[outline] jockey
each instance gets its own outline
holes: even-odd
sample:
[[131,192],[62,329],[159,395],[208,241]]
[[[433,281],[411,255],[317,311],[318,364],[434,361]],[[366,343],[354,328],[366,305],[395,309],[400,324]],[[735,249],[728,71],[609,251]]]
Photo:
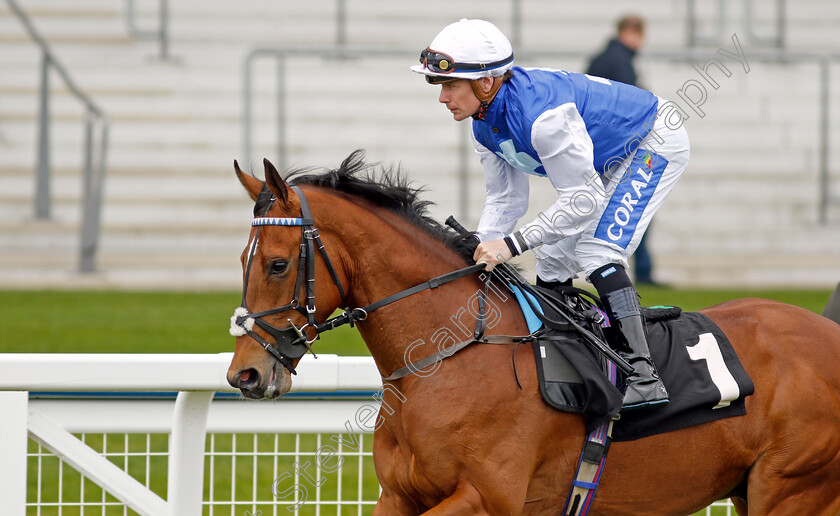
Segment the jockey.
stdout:
[[[651,360],[638,294],[626,271],[628,262],[654,215],[687,166],[690,145],[681,118],[673,124],[674,105],[645,90],[597,77],[557,70],[514,67],[512,45],[500,30],[488,21],[463,19],[444,28],[420,55],[420,63],[410,69],[425,76],[428,83],[441,86],[439,102],[445,104],[457,122],[471,117],[472,140],[485,173],[486,199],[476,234],[480,241],[473,259],[491,268],[531,249],[537,256],[537,285],[550,288],[569,284],[581,271],[594,286],[604,302],[612,325],[618,328],[628,344],[624,355],[635,371],[628,379],[623,409],[644,408],[668,403],[668,394]],[[530,222],[516,228],[517,220],[526,214],[529,201],[529,175],[548,178],[558,198]]]

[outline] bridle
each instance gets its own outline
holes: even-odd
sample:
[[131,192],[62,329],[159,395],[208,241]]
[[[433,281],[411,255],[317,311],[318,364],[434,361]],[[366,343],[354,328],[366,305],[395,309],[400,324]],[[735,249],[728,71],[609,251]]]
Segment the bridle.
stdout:
[[[307,201],[301,189],[295,185],[288,185],[300,198],[301,218],[257,216],[251,223],[257,229],[248,253],[241,306],[236,309],[231,319],[230,333],[236,337],[248,335],[258,343],[292,374],[297,374],[292,362],[312,350],[310,346],[322,333],[347,324],[353,327],[356,322],[363,321],[375,310],[425,290],[434,288],[484,270],[485,264],[479,263],[436,277],[362,307],[343,309],[342,313],[319,324],[315,319],[315,248],[316,244],[341,298],[339,307],[346,304],[346,295],[337,273],[321,240]],[[293,299],[287,305],[255,313],[249,311],[246,304],[248,283],[252,261],[256,251],[262,226],[301,226],[300,256]],[[566,329],[567,325],[572,327],[583,337],[586,344],[615,363],[626,374],[632,374],[633,368],[622,357],[601,342],[587,330],[578,324],[561,306],[552,305],[563,321],[552,320],[541,313],[541,309],[535,304],[537,297],[546,298],[507,264],[499,264],[492,272],[504,282],[529,292],[535,299],[524,296],[534,312],[547,328]],[[486,326],[485,302],[491,274],[487,274],[484,291],[479,298],[479,312],[473,339],[460,343],[461,349],[473,342],[490,342],[494,337],[484,337]],[[307,323],[299,327],[288,318],[289,327],[279,329],[262,318],[294,309],[307,317]],[[446,358],[458,350],[445,350],[396,371],[383,380],[396,380],[423,368],[424,361]],[[253,331],[255,323],[268,333],[276,342],[272,345]],[[451,217],[446,223],[463,235],[470,234]],[[521,342],[534,337],[530,335],[516,338],[504,338],[502,342]],[[301,306],[298,297],[302,287],[306,292],[306,302]],[[268,213],[276,199],[272,198],[264,213]],[[308,338],[308,330],[314,332],[314,337]],[[601,303],[593,296],[596,305]]]
[[[305,196],[297,185],[288,185],[300,198],[301,218],[256,216],[251,223],[257,230],[251,243],[247,258],[241,305],[235,310],[231,320],[230,334],[237,337],[247,335],[257,342],[292,374],[297,374],[292,362],[312,350],[310,344],[319,339],[321,333],[349,323],[351,327],[357,322],[365,320],[370,313],[382,307],[427,289],[431,289],[483,270],[484,264],[472,265],[432,279],[392,295],[363,307],[345,308],[342,313],[319,324],[315,321],[315,249],[316,245],[339,292],[341,306],[346,306],[346,295],[337,273],[322,242]],[[284,306],[254,313],[247,308],[246,299],[252,261],[256,251],[260,234],[263,226],[301,226],[300,256],[295,287],[292,301]],[[299,312],[307,317],[307,323],[299,327],[288,318],[289,327],[279,328],[266,321],[265,317],[292,310]],[[252,330],[255,324],[269,334],[275,341],[274,346]],[[305,289],[306,297],[305,304],[301,305],[298,295]],[[269,213],[272,204],[277,199],[272,198],[264,213]],[[314,332],[314,337],[308,338],[309,331]]]
[[[340,296],[340,306],[345,305],[346,295],[339,278],[320,237],[305,196],[297,185],[289,185],[295,192],[300,200],[301,218],[271,217],[255,217],[252,222],[252,227],[257,227],[247,258],[241,305],[235,311],[231,319],[230,333],[235,336],[248,335],[259,344],[293,374],[297,374],[291,362],[301,357],[308,351],[312,351],[310,345],[319,338],[315,316],[315,246],[317,245]],[[251,266],[261,231],[264,226],[301,226],[301,241],[297,275],[293,298],[290,303],[283,306],[255,313],[251,313],[246,304],[246,299]],[[280,329],[262,318],[291,310],[297,311],[307,318],[307,323],[299,327],[288,318],[289,327]],[[252,330],[255,323],[266,332],[276,341],[274,346]],[[305,303],[301,304],[299,298],[304,277]],[[307,333],[308,328],[315,329],[315,336],[310,339]],[[265,212],[269,211],[275,199],[273,197]]]

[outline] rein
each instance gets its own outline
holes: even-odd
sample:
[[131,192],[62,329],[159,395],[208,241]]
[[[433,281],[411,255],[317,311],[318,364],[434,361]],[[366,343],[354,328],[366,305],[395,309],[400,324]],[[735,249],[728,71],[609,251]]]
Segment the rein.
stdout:
[[[369,314],[383,307],[425,290],[432,289],[483,270],[485,264],[475,264],[431,279],[363,307],[345,308],[341,314],[318,325],[315,319],[316,310],[314,288],[315,284],[314,249],[316,244],[341,298],[341,305],[345,305],[346,295],[337,273],[321,240],[307,201],[301,189],[296,185],[289,185],[299,197],[301,206],[301,218],[271,217],[258,217],[252,220],[252,227],[258,227],[250,248],[246,265],[241,306],[235,309],[231,321],[230,334],[237,337],[247,335],[258,343],[291,373],[297,375],[292,362],[301,357],[308,351],[316,355],[309,345],[320,338],[320,334],[347,324],[352,327],[356,322],[365,320]],[[293,299],[287,305],[259,312],[253,313],[247,308],[246,299],[252,261],[256,251],[260,234],[263,226],[300,226],[302,231],[298,269]],[[289,327],[280,329],[266,321],[264,317],[290,311],[295,310],[307,317],[307,323],[299,327],[288,318]],[[275,339],[274,346],[253,331],[255,323]],[[298,297],[305,278],[306,305],[300,305]],[[307,336],[309,328],[316,334],[311,339]]]
[[[312,350],[310,345],[320,338],[320,334],[346,324],[353,326],[356,322],[365,320],[374,311],[425,290],[429,290],[484,270],[486,265],[482,263],[469,266],[431,279],[362,307],[344,309],[341,314],[318,324],[315,318],[315,247],[317,246],[340,296],[340,306],[346,303],[346,293],[321,239],[303,191],[297,185],[289,185],[300,198],[301,218],[273,217],[254,217],[251,226],[257,228],[248,252],[241,304],[231,318],[230,334],[237,337],[247,335],[257,342],[292,374],[297,374],[292,362]],[[572,317],[566,313],[567,307],[558,306],[523,279],[515,269],[505,264],[499,264],[493,272],[487,275],[484,292],[479,291],[479,312],[473,337],[393,371],[384,381],[395,381],[425,369],[475,343],[494,344],[519,344],[541,338],[544,331],[540,330],[524,336],[491,335],[485,337],[487,291],[492,275],[500,278],[510,286],[514,285],[547,303],[565,320],[557,321],[545,316],[539,306],[528,296],[524,296],[530,307],[547,329],[573,328],[589,346],[612,360],[615,366],[610,368],[614,379],[615,367],[627,372],[632,371],[631,366],[584,327],[576,322],[574,318],[581,318],[591,323],[599,323],[592,314],[572,312]],[[301,226],[300,254],[293,298],[290,303],[280,307],[253,313],[247,308],[247,292],[252,262],[257,250],[260,235],[264,226]],[[578,472],[563,515],[587,515],[598,484],[610,442],[613,419],[594,431],[587,438],[578,467]],[[289,327],[277,328],[263,318],[292,310],[297,311],[306,317],[307,323],[299,327],[288,317]],[[255,323],[275,340],[273,345],[254,332]],[[463,234],[469,233],[450,217],[446,223]],[[514,371],[516,375],[516,346],[512,355]],[[299,297],[301,290],[305,291],[305,303],[301,305]],[[269,211],[276,199],[272,198],[264,213]],[[312,331],[315,337],[309,338]]]
[[[255,217],[251,226],[257,228],[247,259],[241,304],[231,318],[230,334],[236,337],[248,335],[258,343],[292,374],[297,374],[292,362],[309,352],[316,356],[310,345],[320,338],[320,334],[347,324],[353,327],[356,322],[363,321],[374,311],[420,292],[431,289],[484,270],[485,264],[475,264],[431,279],[363,307],[345,308],[341,314],[320,324],[315,319],[315,247],[317,246],[340,296],[340,305],[345,305],[346,294],[314,223],[314,219],[303,191],[296,185],[289,185],[299,197],[301,208],[301,218],[273,217]],[[246,299],[251,267],[263,226],[301,226],[300,256],[293,300],[281,307],[253,313],[247,308]],[[627,374],[633,369],[626,361],[568,315],[565,309],[554,304],[534,288],[511,267],[501,263],[491,274],[553,305],[564,320],[555,321],[542,315],[541,311],[527,295],[526,300],[537,316],[548,328],[558,329],[570,325],[584,338],[584,342],[613,362]],[[484,297],[479,297],[480,312],[474,337],[450,348],[393,372],[384,380],[395,380],[424,368],[420,362],[440,360],[473,343],[513,343],[526,341],[534,336],[512,337],[502,336],[484,337]],[[297,311],[308,318],[305,325],[298,327],[288,318],[289,327],[278,328],[262,318],[292,310]],[[252,330],[255,324],[272,336],[275,342],[274,346]],[[464,235],[468,232],[450,217],[446,223]],[[298,298],[301,289],[306,291],[305,305],[301,305]],[[272,198],[266,213],[276,199]],[[309,338],[310,329],[315,337]]]

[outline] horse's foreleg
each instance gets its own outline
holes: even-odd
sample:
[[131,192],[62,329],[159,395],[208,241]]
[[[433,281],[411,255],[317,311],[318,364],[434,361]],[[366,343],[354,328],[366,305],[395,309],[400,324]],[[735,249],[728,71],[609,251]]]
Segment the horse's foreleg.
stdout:
[[748,506],[746,500],[739,498],[731,498],[732,503],[738,516],[748,516]]
[[390,516],[395,515],[410,516],[419,515],[420,511],[417,506],[402,497],[394,495],[384,490],[383,490],[372,514],[374,516]]
[[[520,512],[509,507],[504,503],[505,507],[499,507],[497,503],[487,504],[478,492],[471,486],[461,486],[453,494],[429,510],[421,513],[413,502],[405,498],[383,491],[373,511],[373,516],[411,516],[415,515],[426,516],[488,516],[497,514],[512,515]],[[491,506],[493,511],[489,512],[486,506]]]
[[421,516],[489,516],[490,514],[484,507],[481,496],[473,486],[461,486],[458,487],[452,495],[431,509],[421,514]]

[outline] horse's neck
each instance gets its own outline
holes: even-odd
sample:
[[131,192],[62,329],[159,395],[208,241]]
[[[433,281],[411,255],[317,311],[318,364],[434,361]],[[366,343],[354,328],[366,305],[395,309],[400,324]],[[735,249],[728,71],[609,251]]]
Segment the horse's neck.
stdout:
[[[439,349],[470,338],[473,334],[478,311],[477,292],[484,287],[477,274],[454,281],[436,289],[423,291],[386,306],[370,315],[367,320],[359,325],[359,330],[382,373],[387,375],[410,362],[429,355]],[[350,301],[355,306],[365,306],[433,278],[465,267],[463,260],[431,236],[403,220],[369,220],[365,222],[354,221],[361,233],[381,235],[373,242],[362,238],[344,240],[348,253],[352,257],[353,267]],[[512,308],[511,303],[504,303],[505,295],[497,288],[489,293],[489,310],[494,311],[494,323],[505,321],[498,329],[521,331],[521,314],[516,317],[505,316]]]

